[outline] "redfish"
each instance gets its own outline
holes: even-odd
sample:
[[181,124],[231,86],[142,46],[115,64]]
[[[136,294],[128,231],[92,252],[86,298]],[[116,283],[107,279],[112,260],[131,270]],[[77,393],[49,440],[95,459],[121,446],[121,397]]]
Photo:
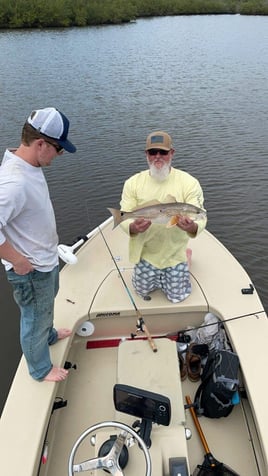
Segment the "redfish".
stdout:
[[127,212],[112,208],[108,208],[114,219],[114,228],[119,225],[123,221],[129,219],[134,219],[142,218],[150,220],[154,223],[163,224],[167,227],[171,227],[176,226],[180,218],[186,216],[195,221],[207,218],[206,210],[197,207],[197,206],[187,203],[181,202],[161,203],[156,201],[141,208],[137,208],[129,212]]

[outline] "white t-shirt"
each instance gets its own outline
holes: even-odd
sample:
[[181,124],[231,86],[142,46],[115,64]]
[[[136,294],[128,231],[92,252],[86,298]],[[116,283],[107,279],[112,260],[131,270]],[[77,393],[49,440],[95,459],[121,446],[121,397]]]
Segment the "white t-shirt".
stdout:
[[[58,264],[58,254],[57,250],[58,238],[56,227],[55,217],[49,194],[47,183],[41,167],[36,167],[32,165],[15,155],[10,151],[6,149],[0,169],[0,246],[7,240],[16,250],[29,259],[35,269],[43,272],[50,271]],[[12,268],[12,264],[2,259],[2,262],[7,270]]]

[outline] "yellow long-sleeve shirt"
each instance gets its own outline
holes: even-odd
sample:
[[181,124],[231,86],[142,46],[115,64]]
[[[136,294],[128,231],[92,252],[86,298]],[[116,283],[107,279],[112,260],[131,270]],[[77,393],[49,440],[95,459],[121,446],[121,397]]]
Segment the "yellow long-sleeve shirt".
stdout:
[[[204,202],[202,189],[197,179],[186,172],[176,169],[172,167],[168,176],[164,181],[160,182],[151,177],[148,170],[138,173],[126,180],[123,189],[121,203],[120,201],[121,210],[128,212],[133,210],[134,208],[146,206],[146,203],[156,200],[160,202],[167,202],[167,196],[173,196],[177,202],[186,202],[203,209],[203,202]],[[130,238],[129,245],[129,258],[132,263],[137,263],[143,258],[157,268],[161,269],[181,263],[186,261],[186,250],[190,235],[176,226],[171,228],[158,224],[152,224],[146,232],[135,235],[130,235],[129,228],[130,220],[126,220],[121,225],[125,232],[129,234]],[[196,236],[206,227],[206,219],[197,221],[198,229]]]

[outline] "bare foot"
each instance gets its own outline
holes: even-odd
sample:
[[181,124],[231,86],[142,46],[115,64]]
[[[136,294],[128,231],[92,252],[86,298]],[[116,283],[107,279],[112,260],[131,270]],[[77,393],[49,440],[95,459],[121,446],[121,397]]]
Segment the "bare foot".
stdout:
[[63,339],[70,336],[72,332],[71,330],[65,328],[61,328],[57,330],[58,336],[58,340]]
[[55,382],[65,380],[68,375],[68,371],[63,368],[54,367],[54,365],[51,370],[46,376],[44,379],[44,381],[50,381]]
[[186,249],[186,253],[188,264],[189,269],[191,265],[192,255],[192,250],[189,248]]

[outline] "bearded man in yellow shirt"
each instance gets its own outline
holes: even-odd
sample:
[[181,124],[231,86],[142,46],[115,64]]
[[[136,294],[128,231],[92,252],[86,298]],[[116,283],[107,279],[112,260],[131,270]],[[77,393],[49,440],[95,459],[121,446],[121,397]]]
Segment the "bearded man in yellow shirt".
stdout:
[[[151,292],[160,288],[171,302],[176,303],[187,298],[191,292],[191,285],[189,269],[187,258],[187,246],[189,239],[197,236],[206,227],[206,219],[195,221],[186,216],[181,216],[176,226],[169,228],[142,218],[124,221],[121,226],[129,235],[129,260],[135,264],[132,280],[135,289],[138,295],[146,299]],[[189,203],[203,209],[203,192],[198,180],[186,172],[175,168],[171,165],[175,150],[172,144],[172,139],[168,133],[161,131],[152,132],[147,138],[145,152],[149,169],[138,173],[126,180],[124,185],[120,205],[122,210],[126,212],[143,207],[154,199],[163,204],[170,200],[171,195],[175,201]]]

